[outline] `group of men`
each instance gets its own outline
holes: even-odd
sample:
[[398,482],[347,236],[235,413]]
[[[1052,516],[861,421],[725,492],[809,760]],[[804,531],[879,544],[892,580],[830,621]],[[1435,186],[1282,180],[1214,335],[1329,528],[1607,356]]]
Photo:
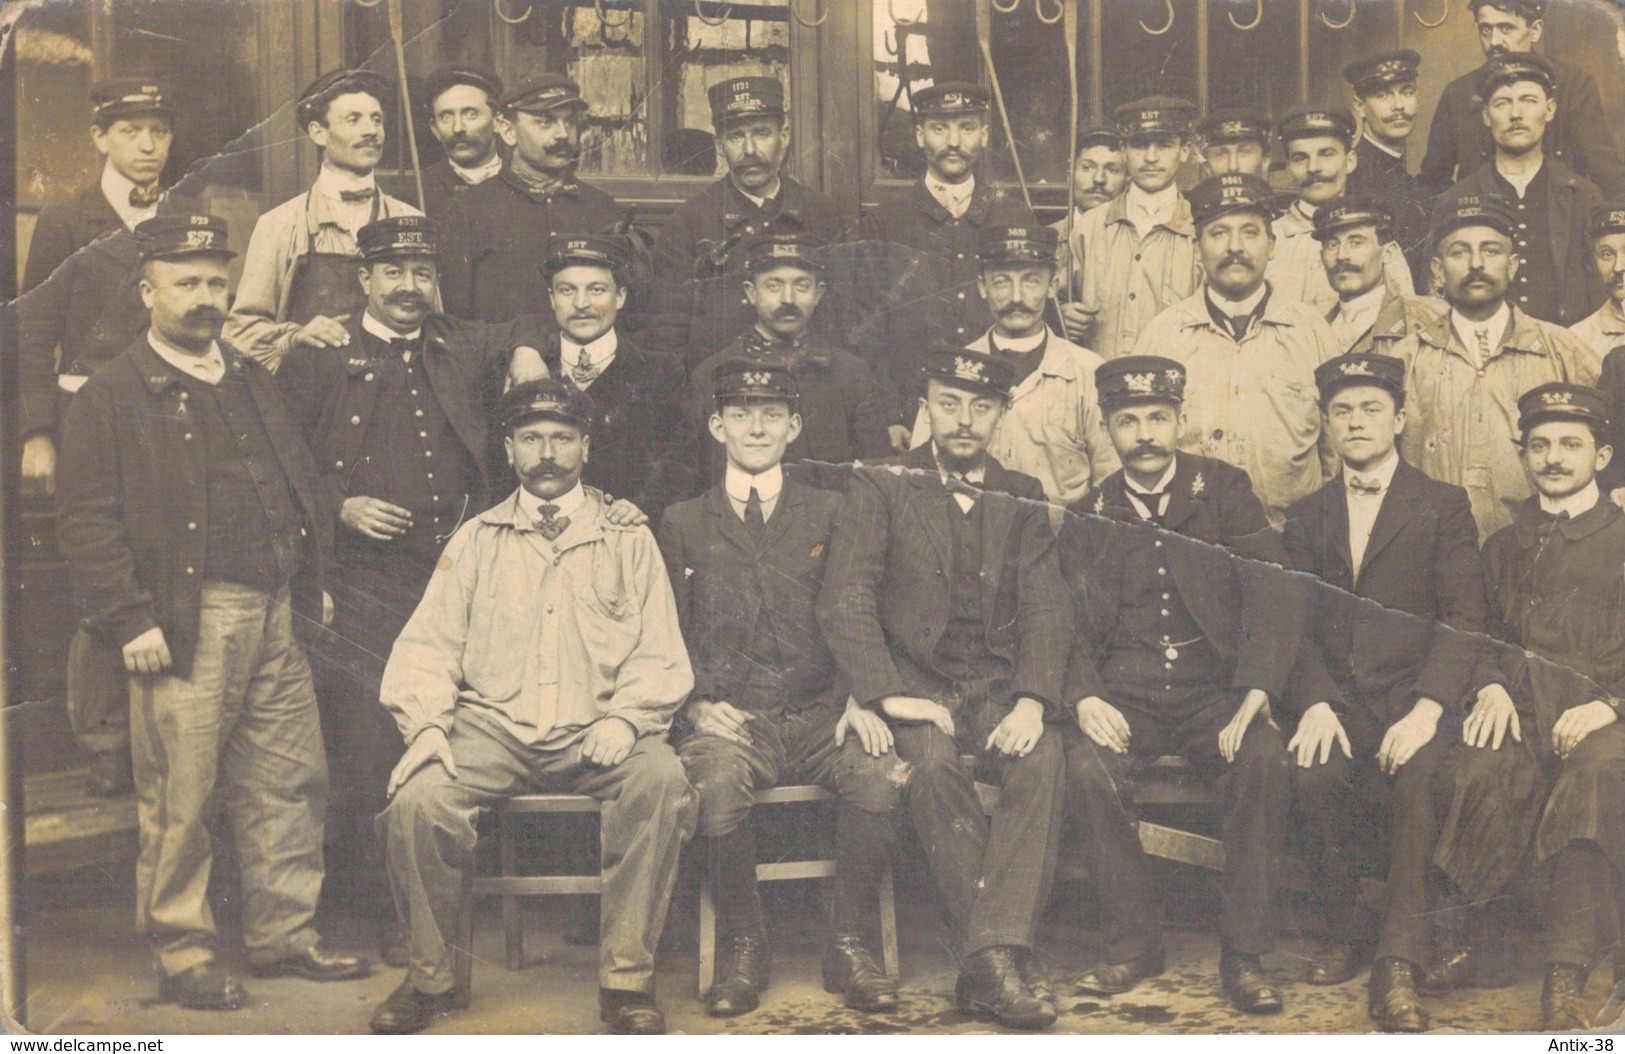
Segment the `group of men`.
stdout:
[[[1172,753],[1215,781],[1224,850],[1219,977],[1238,1011],[1279,1012],[1285,996],[1260,959],[1274,947],[1278,864],[1295,817],[1309,845],[1328,935],[1307,980],[1340,985],[1369,968],[1370,1013],[1383,1031],[1426,1030],[1425,995],[1498,979],[1490,902],[1533,865],[1548,938],[1542,1028],[1587,1027],[1586,979],[1617,938],[1625,772],[1625,529],[1612,454],[1624,410],[1625,230],[1620,161],[1603,125],[1583,123],[1589,77],[1530,53],[1543,25],[1540,0],[1472,0],[1487,58],[1461,114],[1441,104],[1420,178],[1405,169],[1420,58],[1400,50],[1349,65],[1354,107],[1206,116],[1171,96],[1139,99],[1079,135],[1071,215],[1048,227],[983,172],[991,99],[980,85],[942,82],[911,93],[924,177],[857,218],[783,171],[791,130],[777,79],[733,77],[708,93],[724,175],[674,212],[651,250],[611,197],[575,176],[587,104],[568,78],[548,73],[511,88],[480,66],[437,70],[425,96],[446,159],[423,172],[425,214],[379,186],[389,87],[368,71],[335,70],[305,90],[295,115],[322,159],[314,185],[258,220],[231,299],[225,224],[159,186],[176,115],[164,88],[136,79],[97,87],[93,137],[107,161],[98,186],[39,220],[20,312],[23,477],[54,491],[86,655],[99,647],[126,671],[127,699],[76,715],[104,794],[135,785],[141,830],[136,909],[166,998],[203,1010],[241,1007],[244,988],[214,953],[208,805],[223,803],[240,856],[251,972],[331,982],[367,975],[369,962],[324,948],[312,922],[326,880],[374,917],[384,960],[407,975],[370,1021],[376,1032],[414,1033],[459,1005],[452,943],[481,810],[524,790],[568,790],[601,800],[600,1015],[613,1032],[664,1032],[653,967],[683,845],[700,860],[716,899],[723,957],[705,1006],[716,1017],[752,1012],[772,977],[750,808],[762,788],[812,781],[835,796],[835,869],[824,986],[863,1012],[895,1008],[899,988],[873,950],[877,891],[904,822],[912,824],[953,926],[959,1010],[1018,1028],[1047,1028],[1059,1012],[1034,944],[1063,842],[1078,845],[1100,899],[1105,951],[1075,988],[1114,996],[1163,971],[1162,907],[1135,821],[1133,776]],[[1298,190],[1285,204],[1264,177],[1277,139]],[[1387,870],[1383,903],[1363,904],[1358,879],[1375,856]],[[1186,192],[1176,177],[1200,151],[1204,178]]]

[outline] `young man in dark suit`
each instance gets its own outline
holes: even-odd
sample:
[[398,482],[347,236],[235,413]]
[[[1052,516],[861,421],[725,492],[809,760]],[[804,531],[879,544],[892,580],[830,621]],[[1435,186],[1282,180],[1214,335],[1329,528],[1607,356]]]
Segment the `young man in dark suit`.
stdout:
[[801,428],[796,376],[781,364],[735,359],[715,370],[709,432],[728,457],[724,478],[699,497],[670,508],[659,535],[695,675],[695,688],[679,718],[679,752],[698,795],[697,843],[716,893],[719,929],[725,949],[724,965],[705,1000],[711,1016],[728,1017],[754,1010],[769,980],[770,960],[756,881],[757,855],[750,813],[757,789],[784,783],[817,782],[839,797],[831,947],[825,961],[825,983],[855,1009],[877,1011],[897,1006],[897,986],[876,963],[862,936],[877,882],[885,869],[896,789],[889,779],[903,764],[890,755],[891,733],[881,716],[852,703],[816,623],[814,609],[840,504],[839,494],[798,483],[786,474],[780,462]]
[[1100,366],[1095,382],[1122,468],[1080,505],[1062,530],[1061,561],[1077,607],[1080,633],[1073,649],[1064,697],[1074,711],[1063,727],[1067,766],[1068,824],[1081,832],[1086,862],[1101,891],[1107,948],[1103,961],[1075,981],[1079,991],[1117,995],[1164,971],[1159,896],[1138,836],[1128,779],[1134,759],[1178,752],[1219,781],[1227,865],[1223,882],[1220,972],[1224,990],[1237,1008],[1248,1013],[1279,1013],[1283,995],[1263,971],[1259,957],[1273,948],[1276,919],[1274,873],[1285,836],[1290,794],[1290,764],[1279,732],[1269,721],[1269,705],[1285,696],[1298,653],[1306,597],[1279,567],[1285,559],[1246,472],[1223,462],[1177,451],[1186,373],[1180,362],[1153,356],[1126,356]]
[[[986,453],[1008,397],[1012,373],[1008,363],[961,348],[943,348],[927,355],[925,398],[932,441],[887,465],[857,468],[845,498],[816,615],[842,676],[859,705],[884,715],[893,732],[897,756],[909,766],[900,791],[961,938],[956,1004],[961,1012],[994,1017],[1009,1028],[1044,1028],[1056,1021],[1056,1010],[1032,955],[1033,933],[1052,881],[1063,794],[1061,744],[1045,723],[1057,714],[1073,620],[1054,556],[1054,537],[1042,488],[1034,478],[1007,471]],[[977,754],[982,777],[1003,785],[991,823],[984,816],[972,776],[959,765],[960,753]]]
[[1316,377],[1329,437],[1344,469],[1321,490],[1289,507],[1283,540],[1294,567],[1321,578],[1314,609],[1315,642],[1331,680],[1311,694],[1289,746],[1296,753],[1298,803],[1317,845],[1316,889],[1331,927],[1331,943],[1310,961],[1309,983],[1334,986],[1356,976],[1373,944],[1360,922],[1357,864],[1362,844],[1389,859],[1386,903],[1370,983],[1369,1010],[1383,1032],[1425,1032],[1429,1018],[1418,994],[1421,970],[1429,964],[1428,882],[1437,827],[1429,788],[1449,737],[1436,735],[1441,717],[1459,710],[1469,690],[1480,650],[1472,635],[1484,630],[1485,609],[1475,524],[1465,490],[1430,478],[1400,460],[1395,444],[1404,427],[1404,362],[1388,355],[1346,355],[1321,365]]

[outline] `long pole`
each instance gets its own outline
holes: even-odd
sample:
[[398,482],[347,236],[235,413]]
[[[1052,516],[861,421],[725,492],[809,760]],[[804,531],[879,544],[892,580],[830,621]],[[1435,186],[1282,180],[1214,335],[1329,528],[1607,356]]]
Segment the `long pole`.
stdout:
[[425,205],[425,196],[422,180],[420,159],[412,113],[404,50],[401,0],[388,0],[388,17],[396,62],[397,74],[418,205],[421,210]]
[[991,51],[991,0],[978,0],[976,7],[976,22],[978,41],[1017,177],[1024,199],[1030,211],[1033,205],[1020,158]]
[[1073,239],[1077,209],[1072,200],[1072,191],[1078,148],[1078,128],[1080,117],[1080,87],[1078,81],[1078,0],[1065,0],[1063,26],[1069,73],[1070,106],[1069,138],[1066,204],[1067,209],[1064,240],[1065,254],[1067,263],[1065,277],[1068,300],[1079,295],[1074,286],[1077,263],[1073,251]]

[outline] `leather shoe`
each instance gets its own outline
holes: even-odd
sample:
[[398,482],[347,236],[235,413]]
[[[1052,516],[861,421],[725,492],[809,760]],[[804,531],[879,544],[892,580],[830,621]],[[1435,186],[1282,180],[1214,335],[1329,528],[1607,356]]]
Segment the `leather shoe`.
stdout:
[[363,957],[329,953],[319,945],[314,945],[300,953],[270,962],[250,965],[254,976],[270,978],[294,976],[317,982],[348,980],[370,976],[371,962]]
[[369,1026],[374,1033],[393,1035],[413,1034],[422,1030],[436,1019],[449,1013],[455,1008],[456,989],[438,994],[426,994],[414,988],[409,981],[404,981],[374,1010]]
[[90,796],[100,798],[115,798],[130,794],[134,790],[131,753],[127,746],[120,750],[94,752],[88,772],[86,790]]
[[1019,948],[1006,945],[981,949],[964,964],[957,980],[955,993],[956,1007],[961,1013],[994,1018],[1005,1027],[1023,1029],[1044,1029],[1055,1022],[1057,1014],[1053,1006],[1036,998],[1022,981],[1017,960]]
[[894,1010],[899,1002],[898,986],[883,970],[858,936],[840,935],[833,938],[822,960],[823,985],[826,992],[843,995],[846,1007],[867,1012]]
[[233,976],[217,963],[210,960],[173,975],[161,975],[159,979],[158,1001],[162,1003],[174,1002],[187,1009],[223,1011],[240,1009],[247,1000],[247,993]]
[[1585,1010],[1584,994],[1589,974],[1587,967],[1571,964],[1550,962],[1546,964],[1541,1001],[1541,1032],[1554,1032],[1588,1030],[1593,1024]]
[[1360,945],[1345,942],[1324,946],[1311,957],[1306,980],[1308,984],[1320,986],[1333,986],[1345,983],[1358,975],[1365,963],[1370,950]]
[[1142,980],[1161,975],[1165,970],[1165,951],[1161,946],[1146,954],[1118,964],[1099,964],[1076,979],[1073,986],[1081,993],[1107,996],[1121,994],[1130,990]]
[[1417,991],[1419,971],[1415,964],[1401,958],[1387,957],[1376,962],[1373,966],[1369,984],[1368,1011],[1383,1033],[1424,1033],[1429,1027],[1429,1015]]
[[407,969],[410,965],[410,948],[409,939],[405,929],[399,921],[392,918],[379,924],[377,932],[377,941],[380,958],[384,965],[394,969]]
[[730,1017],[756,1010],[759,1004],[759,994],[768,986],[771,966],[770,953],[764,938],[759,936],[735,936],[732,941],[732,948],[718,979],[713,984],[706,996],[707,1013],[715,1017]]
[[1443,995],[1457,988],[1472,987],[1494,989],[1509,987],[1516,981],[1516,955],[1510,941],[1503,939],[1453,950],[1430,964],[1421,980],[1419,990],[1423,995]]
[[1017,954],[1018,971],[1022,981],[1037,999],[1053,1006],[1057,1005],[1052,983],[1040,964],[1036,952],[1029,948],[1021,948]]
[[652,993],[620,990],[599,989],[601,1020],[608,1026],[610,1034],[629,1035],[662,1035],[666,1033],[666,1025],[663,1013],[655,1003]]
[[1220,972],[1222,985],[1226,994],[1238,1010],[1252,1014],[1271,1014],[1280,1012],[1284,1005],[1282,992],[1268,981],[1258,956],[1236,952],[1229,949],[1221,949]]

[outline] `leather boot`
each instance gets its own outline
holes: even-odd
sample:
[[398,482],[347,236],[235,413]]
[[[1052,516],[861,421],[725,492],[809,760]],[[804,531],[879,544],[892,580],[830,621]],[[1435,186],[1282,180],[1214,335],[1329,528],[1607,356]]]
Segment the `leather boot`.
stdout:
[[377,1034],[398,1035],[413,1034],[421,1031],[436,1019],[455,1010],[456,996],[455,990],[433,995],[420,992],[411,985],[410,981],[404,981],[375,1009],[370,1022],[370,1029]]
[[958,977],[955,993],[956,1007],[962,1013],[993,1018],[1006,1027],[1022,1029],[1043,1029],[1054,1023],[1057,1017],[1054,1007],[1036,998],[1022,981],[1017,961],[1018,947],[1006,945],[982,949],[965,962]]
[[1316,952],[1310,960],[1309,968],[1306,978],[1308,984],[1320,986],[1334,986],[1347,982],[1359,974],[1369,955],[1369,948],[1352,943],[1338,943],[1325,946]]
[[1503,937],[1483,943],[1476,943],[1450,950],[1430,963],[1420,983],[1419,991],[1425,995],[1443,995],[1455,989],[1471,987],[1493,989],[1509,987],[1516,981],[1516,953],[1510,941]]
[[770,952],[764,936],[734,936],[718,972],[718,977],[708,993],[706,1000],[708,1014],[715,1017],[737,1016],[758,1009],[760,993],[769,985],[771,968]]
[[1241,953],[1222,946],[1220,964],[1221,985],[1237,1010],[1253,1014],[1273,1014],[1283,1010],[1284,1001],[1280,990],[1269,982],[1257,955]]
[[850,935],[838,935],[832,938],[822,961],[822,978],[825,991],[834,994],[843,994],[846,1007],[867,1012],[894,1010],[899,1001],[897,985],[884,971],[859,937]]
[[663,1013],[655,1003],[653,994],[634,991],[605,989],[601,988],[599,992],[600,1016],[611,1034],[626,1035],[663,1035],[667,1031]]
[[1427,1031],[1429,1024],[1429,1015],[1418,993],[1419,971],[1415,964],[1400,958],[1388,957],[1377,961],[1373,966],[1369,984],[1368,1009],[1380,1031],[1388,1033],[1417,1033]]
[[1546,966],[1541,1002],[1541,1032],[1561,1032],[1591,1029],[1591,1020],[1586,1012],[1584,995],[1589,973],[1588,967],[1573,964],[1549,962]]
[[1121,994],[1131,990],[1142,980],[1161,975],[1165,970],[1165,950],[1160,946],[1150,952],[1123,963],[1111,964],[1101,963],[1074,980],[1074,986],[1080,993],[1107,996]]
[[1056,1002],[1053,986],[1042,966],[1035,951],[1029,948],[1023,948],[1018,952],[1017,959],[1019,973],[1022,981],[1037,999],[1054,1007]]

